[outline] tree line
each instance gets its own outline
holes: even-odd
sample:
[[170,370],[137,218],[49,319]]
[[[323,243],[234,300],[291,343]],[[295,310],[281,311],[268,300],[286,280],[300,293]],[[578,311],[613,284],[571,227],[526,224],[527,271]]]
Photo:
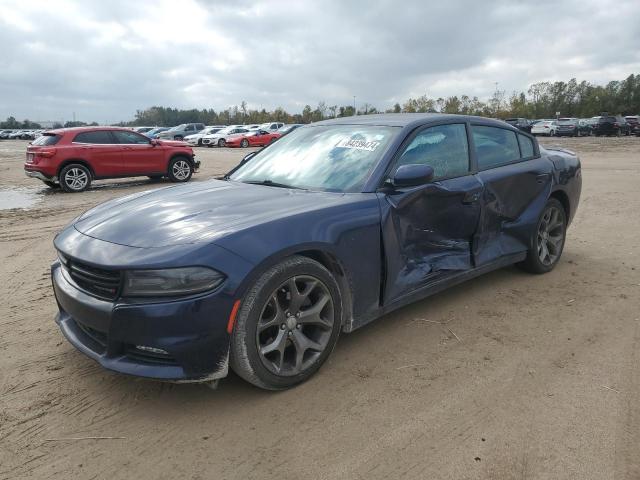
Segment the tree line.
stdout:
[[[610,82],[605,85],[596,85],[586,81],[578,81],[574,78],[568,81],[540,82],[530,85],[526,92],[513,92],[509,95],[497,88],[492,97],[485,101],[467,95],[433,98],[425,94],[416,98],[411,98],[384,111],[385,113],[422,112],[476,115],[494,118],[520,117],[533,119],[556,118],[556,112],[565,117],[591,117],[606,112],[613,114],[635,115],[640,113],[640,74],[632,74],[623,80]],[[273,110],[259,109],[250,109],[243,100],[239,105],[218,111],[211,109],[181,109],[157,106],[137,111],[132,121],[119,123],[123,126],[145,125],[150,126],[170,126],[195,122],[211,125],[222,124],[257,124],[272,121],[288,123],[308,123],[336,117],[383,113],[374,106],[365,102],[355,111],[353,105],[328,105],[323,100],[314,108],[307,104],[301,112],[292,114],[279,107]],[[0,128],[39,128],[38,124],[29,121],[19,122],[10,116],[5,122],[0,122]],[[83,122],[66,122],[65,127],[87,125]]]

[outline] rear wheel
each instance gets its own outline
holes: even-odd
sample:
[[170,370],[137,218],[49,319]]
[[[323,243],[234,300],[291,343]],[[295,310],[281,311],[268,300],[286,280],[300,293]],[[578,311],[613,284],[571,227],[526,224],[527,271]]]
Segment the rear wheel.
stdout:
[[335,279],[327,269],[319,263],[306,257],[294,256],[271,268],[262,275],[246,295],[238,314],[231,340],[230,365],[236,373],[249,382],[261,388],[275,390],[289,388],[306,380],[316,372],[328,357],[336,344],[340,329],[342,316],[340,291]]
[[179,135],[175,135],[177,136],[174,136],[174,140],[178,141],[182,141],[183,140],[183,136]]
[[184,182],[188,181],[191,177],[193,173],[193,167],[191,162],[185,157],[175,157],[170,161],[168,171],[168,175],[169,179],[173,182]]
[[218,143],[218,147],[225,147],[226,143],[225,139],[219,139]]
[[541,274],[552,270],[560,259],[563,249],[565,241],[567,220],[563,205],[556,198],[551,198],[547,203],[542,213],[539,218],[536,229],[530,242],[530,246],[526,260],[519,265],[529,272]]
[[60,172],[59,179],[61,188],[66,192],[70,192],[74,193],[86,190],[91,185],[91,173],[88,168],[81,164],[71,164],[64,167]]

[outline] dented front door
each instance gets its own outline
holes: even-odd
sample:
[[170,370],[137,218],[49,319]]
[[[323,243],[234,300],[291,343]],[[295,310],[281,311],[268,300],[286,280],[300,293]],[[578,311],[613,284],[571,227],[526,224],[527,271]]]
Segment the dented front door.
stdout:
[[474,175],[467,175],[384,194],[378,193],[382,212],[382,234],[386,271],[383,295],[385,304],[441,278],[472,268],[472,244],[479,220],[482,185]]

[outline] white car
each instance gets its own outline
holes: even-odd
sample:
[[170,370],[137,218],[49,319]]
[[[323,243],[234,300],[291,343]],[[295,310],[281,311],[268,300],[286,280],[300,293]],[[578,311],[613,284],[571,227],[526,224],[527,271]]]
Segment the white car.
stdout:
[[206,135],[202,139],[202,145],[206,145],[208,147],[218,146],[219,147],[224,147],[226,143],[225,139],[227,136],[239,133],[245,133],[249,131],[248,129],[241,125],[233,125],[225,128],[213,134]]
[[538,135],[555,136],[557,131],[557,122],[554,120],[544,120],[546,121],[541,121],[533,125],[531,131],[531,135]]
[[203,130],[197,133],[184,137],[184,141],[185,141],[191,145],[196,146],[203,146],[203,139],[205,136],[214,134],[226,127],[220,126],[208,126]]
[[258,129],[269,131],[270,132],[275,131],[283,127],[285,123],[279,122],[268,122],[261,124]]

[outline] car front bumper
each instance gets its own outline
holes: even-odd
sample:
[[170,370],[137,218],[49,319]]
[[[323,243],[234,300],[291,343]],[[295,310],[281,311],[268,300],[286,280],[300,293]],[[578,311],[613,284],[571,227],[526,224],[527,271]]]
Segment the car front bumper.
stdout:
[[57,260],[51,267],[52,284],[59,309],[55,319],[66,339],[79,350],[106,368],[120,373],[160,380],[182,382],[203,382],[226,377],[228,370],[229,336],[225,328],[230,309],[228,302],[220,301],[216,292],[194,298],[137,304],[104,300],[88,294],[77,286]]

